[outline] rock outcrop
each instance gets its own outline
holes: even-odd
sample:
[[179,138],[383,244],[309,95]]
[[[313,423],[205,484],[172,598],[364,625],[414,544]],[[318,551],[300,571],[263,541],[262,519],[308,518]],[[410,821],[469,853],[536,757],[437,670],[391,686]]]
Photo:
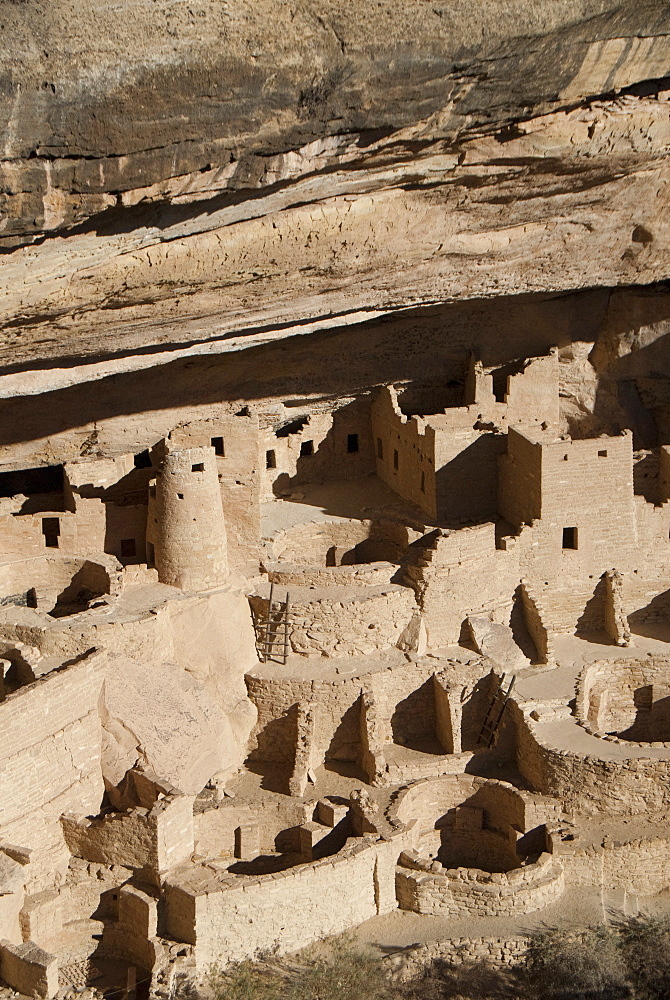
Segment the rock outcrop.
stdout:
[[669,125],[670,13],[666,4],[587,0],[537,5],[520,0],[469,5],[442,2],[425,6],[398,0],[376,4],[203,2],[96,5],[73,20],[70,0],[5,2],[0,7],[6,42],[0,104],[4,141],[0,171],[1,238],[4,242],[1,365],[30,367],[36,361],[129,356],[149,348],[165,357],[205,350],[221,350],[450,300],[662,281],[668,273],[667,212]]

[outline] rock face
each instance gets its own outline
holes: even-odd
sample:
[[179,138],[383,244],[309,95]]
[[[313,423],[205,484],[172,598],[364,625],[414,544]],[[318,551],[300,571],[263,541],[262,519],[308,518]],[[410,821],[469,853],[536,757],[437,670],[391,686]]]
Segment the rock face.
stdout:
[[95,4],[73,19],[71,0],[10,2],[0,4],[5,46],[0,102],[4,146],[0,163],[0,237],[4,242],[1,361],[4,366],[79,357],[127,356],[148,348],[165,353],[220,350],[417,306],[451,300],[660,281],[668,273],[667,184],[670,13],[665,3],[560,0],[549,5],[493,0],[482,6],[442,2],[425,6],[399,0],[375,4],[230,2]]

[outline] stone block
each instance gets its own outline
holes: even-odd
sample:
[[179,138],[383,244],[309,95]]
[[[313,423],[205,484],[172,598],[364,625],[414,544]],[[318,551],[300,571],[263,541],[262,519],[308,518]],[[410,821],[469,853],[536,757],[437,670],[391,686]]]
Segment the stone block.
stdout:
[[349,802],[338,803],[329,798],[318,800],[315,812],[317,821],[325,826],[333,828],[347,816],[349,809]]
[[16,945],[3,939],[0,943],[0,976],[11,988],[24,995],[48,998],[54,997],[59,990],[58,973],[58,963],[56,957],[43,950],[31,941]]

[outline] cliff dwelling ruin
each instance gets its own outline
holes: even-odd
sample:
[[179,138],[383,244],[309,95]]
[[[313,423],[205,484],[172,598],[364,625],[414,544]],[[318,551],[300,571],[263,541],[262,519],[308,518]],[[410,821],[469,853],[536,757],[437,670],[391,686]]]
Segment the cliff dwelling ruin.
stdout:
[[496,0],[476,15],[444,0],[419,13],[405,0],[368,4],[231,2],[94,4],[71,33],[66,0],[0,0],[7,50],[0,99],[4,142],[0,174],[0,977],[13,991],[49,998],[137,976],[137,997],[172,998],[175,980],[275,950],[282,954],[354,928],[371,941],[426,941],[439,954],[512,954],[507,939],[531,922],[568,920],[575,898],[628,914],[670,891],[670,17],[667,3],[588,0],[542,4]]

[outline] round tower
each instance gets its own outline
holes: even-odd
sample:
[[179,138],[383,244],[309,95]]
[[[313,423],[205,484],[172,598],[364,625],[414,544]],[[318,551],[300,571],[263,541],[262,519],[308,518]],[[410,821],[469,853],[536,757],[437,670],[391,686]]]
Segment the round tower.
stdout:
[[224,583],[228,576],[226,531],[214,447],[192,447],[168,452],[156,481],[153,534],[155,549],[154,555],[159,581],[182,589],[195,591],[210,589]]

